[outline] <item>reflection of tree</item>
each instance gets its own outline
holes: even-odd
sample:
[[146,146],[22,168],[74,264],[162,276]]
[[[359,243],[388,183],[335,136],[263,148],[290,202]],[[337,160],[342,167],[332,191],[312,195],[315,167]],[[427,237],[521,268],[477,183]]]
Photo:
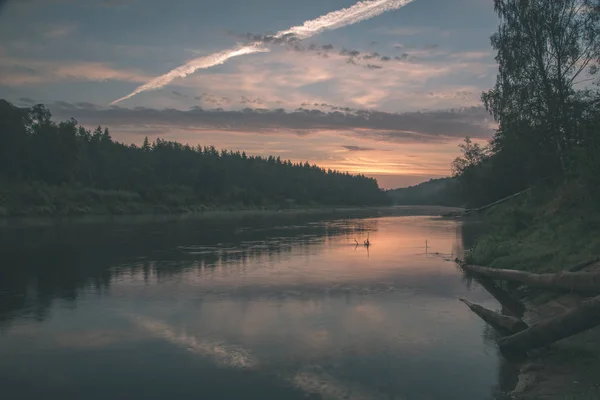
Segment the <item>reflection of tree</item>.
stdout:
[[[487,324],[484,324],[482,335],[483,340],[486,345],[497,353],[497,359],[499,360],[498,371],[498,382],[492,389],[492,398],[496,398],[497,394],[512,390],[516,386],[518,375],[518,368],[504,357],[500,352],[498,348],[497,343],[501,336],[491,327]],[[490,280],[479,278],[476,279],[459,268],[462,273],[462,280],[469,289],[476,282],[495,298],[501,305],[501,313],[504,315],[522,316],[522,304],[513,298],[510,294]],[[474,246],[478,238],[485,234],[488,228],[484,223],[474,220],[467,220],[462,223],[457,225],[457,242],[462,243],[463,249],[468,249]]]
[[516,365],[513,364],[503,357],[498,348],[497,343],[501,336],[492,328],[487,324],[485,324],[483,329],[482,336],[484,342],[488,348],[493,349],[493,351],[497,353],[498,365],[498,379],[497,384],[492,387],[492,395],[502,392],[506,392],[512,390],[516,386],[519,371]]
[[478,239],[480,237],[488,231],[489,227],[484,223],[473,218],[470,218],[457,225],[459,226],[462,245],[463,249],[469,249],[473,247]]
[[232,218],[214,219],[192,219],[184,221],[151,221],[139,223],[78,224],[12,228],[2,227],[0,233],[0,327],[17,317],[28,316],[44,320],[55,298],[74,302],[82,289],[92,287],[99,291],[108,289],[116,274],[140,274],[145,281],[168,278],[194,268],[209,270],[222,265],[242,271],[248,263],[271,258],[274,262],[293,250],[325,245],[328,237],[343,235],[353,236],[356,230],[377,229],[373,222],[339,221],[332,223],[317,220],[309,216],[282,216],[278,218],[236,219]]

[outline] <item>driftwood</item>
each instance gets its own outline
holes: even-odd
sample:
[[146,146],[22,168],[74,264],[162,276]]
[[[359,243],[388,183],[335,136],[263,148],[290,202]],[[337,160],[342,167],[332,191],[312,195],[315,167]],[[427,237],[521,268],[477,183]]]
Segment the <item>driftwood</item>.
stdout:
[[517,282],[529,286],[557,290],[565,290],[574,291],[582,293],[600,293],[600,272],[560,272],[553,274],[538,274],[515,270],[497,269],[465,264],[461,266],[465,271],[493,279]]
[[546,346],[554,342],[588,330],[600,324],[600,295],[582,302],[579,306],[568,311],[563,314],[548,320],[541,322],[513,335],[502,338],[499,342],[500,350],[504,353],[511,354],[525,352],[532,349]]
[[472,275],[472,278],[476,281],[502,305],[502,314],[520,318],[523,316],[525,309],[525,305],[521,302],[513,297],[506,291],[494,283],[494,281],[488,278],[478,275]]
[[577,272],[582,270],[589,266],[598,262],[600,262],[600,257],[596,257],[596,258],[581,262],[575,265],[568,269],[568,271],[573,272]]
[[528,328],[527,324],[518,318],[503,315],[487,309],[481,306],[464,299],[458,299],[467,305],[472,311],[497,331],[503,335],[510,334],[515,334]]
[[531,190],[531,186],[530,188],[524,190],[511,195],[481,207],[474,209],[467,210],[463,215],[468,215],[472,213],[479,212],[492,207],[503,202],[528,192]]

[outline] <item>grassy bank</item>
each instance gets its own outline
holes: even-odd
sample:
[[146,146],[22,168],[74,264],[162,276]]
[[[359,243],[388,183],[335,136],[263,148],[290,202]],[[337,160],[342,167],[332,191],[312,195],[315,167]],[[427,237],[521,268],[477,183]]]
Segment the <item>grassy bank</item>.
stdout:
[[[600,208],[590,199],[588,190],[576,184],[567,184],[557,189],[539,188],[507,202],[491,208],[472,219],[483,225],[484,234],[479,237],[467,256],[467,262],[496,268],[521,269],[539,273],[561,271],[580,262],[600,255],[600,238],[597,234],[600,224]],[[600,328],[596,328],[559,341],[546,348],[530,352],[527,362],[520,365],[519,384],[509,398],[514,399],[586,400],[600,398],[600,388],[597,377],[600,372]],[[522,319],[530,325],[552,318],[579,304],[583,298],[574,293],[561,293],[536,290],[518,290],[513,290],[513,295],[520,297],[528,308]],[[595,269],[600,268],[597,264],[589,268]]]
[[567,184],[558,189],[539,188],[505,203],[491,208],[484,213],[473,217],[483,223],[485,233],[479,238],[467,257],[468,262],[475,264],[498,268],[521,269],[537,272],[558,271],[586,259],[600,255],[600,238],[597,234],[600,224],[600,205],[594,203],[582,186],[575,184]]
[[52,186],[38,183],[0,187],[0,217],[38,217],[132,215],[210,213],[237,211],[268,211],[291,210],[305,211],[328,210],[335,208],[360,208],[346,205],[336,206],[325,206],[315,202],[300,204],[290,200],[274,201],[262,198],[259,205],[235,201],[228,202],[200,199],[191,192],[176,187],[171,190],[155,191],[142,193],[131,191],[102,190],[71,185]]

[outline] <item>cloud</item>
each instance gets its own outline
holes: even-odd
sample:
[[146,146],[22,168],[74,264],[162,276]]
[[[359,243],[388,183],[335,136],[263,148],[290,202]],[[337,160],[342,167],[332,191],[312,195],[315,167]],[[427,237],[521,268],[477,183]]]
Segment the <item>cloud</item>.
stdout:
[[356,57],[359,55],[360,55],[360,51],[356,50],[354,50],[342,49],[339,53],[339,55],[345,56]]
[[123,97],[113,101],[111,104],[113,105],[130,98],[138,94],[146,91],[159,89],[167,85],[177,78],[184,78],[200,69],[204,69],[223,64],[229,59],[243,55],[264,52],[268,52],[269,50],[256,45],[240,46],[238,48],[226,50],[208,56],[196,58],[174,69],[163,75],[151,79],[144,84],[138,87],[131,93]]
[[[209,71],[176,83],[190,93],[198,88],[210,93],[218,93],[233,99],[259,97],[267,102],[266,107],[293,109],[302,103],[323,103],[359,109],[369,108],[392,112],[428,109],[442,109],[480,104],[480,99],[469,99],[467,103],[452,97],[437,98],[427,95],[433,88],[451,93],[461,90],[480,92],[493,84],[497,69],[495,63],[476,60],[440,59],[425,59],[407,62],[370,62],[386,67],[381,69],[345,68],[346,58],[333,57],[317,62],[296,52],[285,52],[281,54],[270,53],[233,66],[227,73]],[[489,82],[467,85],[462,82],[472,82],[473,78],[485,74],[489,77]],[[177,108],[190,107],[189,103],[183,103],[173,105]],[[281,101],[282,105],[275,104],[274,100]],[[200,104],[206,108],[210,104]]]
[[55,26],[48,29],[43,35],[47,37],[53,39],[59,38],[70,35],[72,33],[77,29],[75,25],[64,25],[62,26]]
[[16,86],[37,84],[68,80],[83,81],[102,81],[111,80],[135,82],[139,82],[147,80],[149,76],[135,69],[115,69],[107,63],[97,62],[63,62],[43,61],[28,59],[23,59],[4,56],[0,52],[0,85]]
[[241,104],[266,104],[266,101],[262,99],[258,98],[248,98],[245,96],[241,96],[240,101]]
[[[335,48],[332,44],[320,45],[313,43],[305,45],[294,36],[288,36],[283,38],[279,38],[272,35],[258,35],[250,33],[243,35],[236,35],[237,37],[252,41],[254,43],[261,43],[266,45],[277,44],[285,46],[285,50],[301,53],[311,53],[324,58],[328,58],[334,56],[340,56],[346,58],[346,63],[353,65],[362,66],[360,61],[369,60],[375,60],[385,62],[394,60],[402,62],[409,61],[408,57],[403,58],[381,55],[377,52],[373,52],[364,54],[359,50],[355,49],[342,48],[336,52]],[[371,42],[367,47],[371,47],[378,42]],[[365,68],[370,68],[366,64]]]
[[[306,39],[327,30],[334,30],[370,19],[389,11],[398,9],[405,6],[415,0],[373,0],[371,1],[360,1],[349,7],[330,12],[314,19],[306,21],[301,25],[292,27],[286,30],[280,31],[272,36],[274,40],[294,41]],[[142,92],[159,89],[167,85],[177,78],[183,78],[199,70],[208,68],[225,63],[229,59],[244,55],[270,51],[263,47],[264,41],[254,41],[252,43],[194,59],[162,75],[152,79],[129,94],[112,102],[113,105],[136,95]]]
[[494,54],[490,51],[466,51],[464,52],[460,52],[454,53],[450,56],[455,59],[468,60],[472,60],[485,59],[487,58],[492,59],[494,58]]
[[349,151],[354,152],[370,151],[374,151],[377,149],[366,147],[364,147],[352,145],[346,145],[342,147]]
[[52,112],[61,118],[75,118],[86,125],[129,126],[143,125],[147,127],[158,127],[188,129],[203,131],[229,131],[254,133],[289,132],[298,135],[314,134],[323,131],[367,138],[378,141],[403,142],[423,142],[442,141],[469,135],[475,138],[489,138],[492,134],[489,116],[482,107],[396,114],[376,111],[359,110],[352,112],[325,112],[320,110],[300,108],[291,112],[280,109],[248,108],[233,111],[217,110],[207,110],[197,107],[188,110],[166,109],[158,109],[139,107],[131,109],[114,106],[109,108],[103,108],[86,104],[71,104],[63,102],[56,102],[48,105]]

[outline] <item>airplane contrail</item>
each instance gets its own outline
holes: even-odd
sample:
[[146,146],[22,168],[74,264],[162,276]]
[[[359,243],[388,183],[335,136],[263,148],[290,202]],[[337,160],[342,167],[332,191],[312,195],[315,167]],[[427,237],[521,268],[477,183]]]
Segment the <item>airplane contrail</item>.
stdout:
[[[369,1],[360,1],[352,6],[329,13],[312,20],[307,21],[300,25],[276,33],[273,38],[281,38],[290,35],[300,40],[306,39],[327,30],[332,30],[357,23],[377,16],[388,11],[399,9],[415,0],[371,0]],[[270,51],[263,46],[261,42],[255,42],[250,44],[222,51],[208,56],[192,59],[185,64],[172,70],[165,74],[155,78],[137,88],[130,94],[114,101],[109,104],[113,105],[130,98],[142,92],[162,88],[177,78],[183,78],[200,69],[204,69],[222,64],[231,58],[243,55]]]
[[192,60],[183,65],[172,70],[165,74],[155,78],[137,88],[130,94],[109,104],[113,105],[130,98],[144,91],[155,90],[164,87],[178,77],[182,78],[199,70],[222,64],[230,58],[246,54],[261,52],[268,52],[268,49],[261,47],[257,44],[240,47],[241,48],[227,50],[204,57],[199,57]]

